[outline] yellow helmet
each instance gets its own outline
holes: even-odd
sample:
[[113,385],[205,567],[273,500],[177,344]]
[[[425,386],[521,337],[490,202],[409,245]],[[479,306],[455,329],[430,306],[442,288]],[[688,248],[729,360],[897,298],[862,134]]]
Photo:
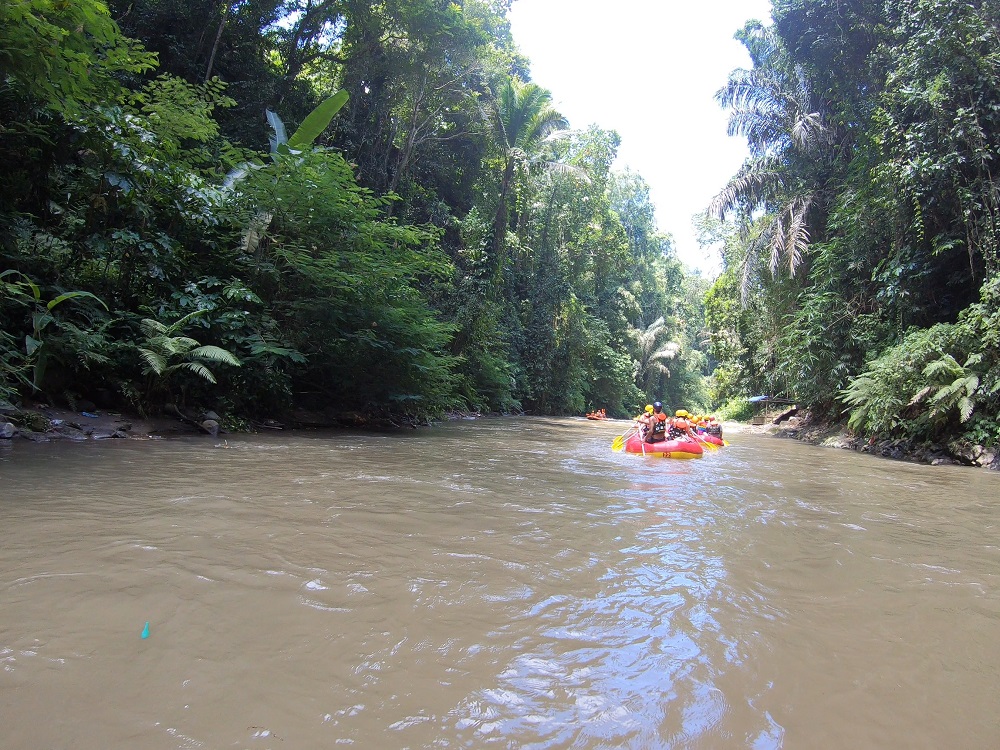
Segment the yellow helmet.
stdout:
[[647,413],[651,413],[654,411],[654,407],[650,404],[647,404],[645,408],[645,412]]
[[688,414],[686,410],[682,409],[678,409],[675,413],[676,418],[677,417],[684,417],[688,416]]

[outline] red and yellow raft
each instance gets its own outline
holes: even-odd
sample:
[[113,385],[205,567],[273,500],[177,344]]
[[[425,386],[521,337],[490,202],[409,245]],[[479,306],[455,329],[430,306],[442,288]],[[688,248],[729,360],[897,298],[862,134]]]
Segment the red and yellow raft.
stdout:
[[668,440],[651,443],[645,443],[634,433],[625,443],[624,448],[626,452],[656,457],[682,459],[702,458],[703,454],[703,448],[698,442],[687,440]]

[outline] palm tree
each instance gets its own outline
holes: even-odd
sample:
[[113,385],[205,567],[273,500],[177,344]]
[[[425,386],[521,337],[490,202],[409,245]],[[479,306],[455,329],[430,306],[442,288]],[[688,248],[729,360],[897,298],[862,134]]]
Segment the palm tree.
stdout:
[[667,331],[664,317],[661,316],[644,329],[632,329],[632,335],[635,341],[638,364],[637,382],[640,387],[646,394],[650,394],[657,387],[659,379],[663,376],[670,377],[670,371],[666,363],[675,358],[680,351],[680,344],[675,341],[660,343]]
[[763,212],[754,241],[747,244],[747,255],[742,259],[744,286],[752,275],[752,265],[759,248],[769,248],[771,274],[776,275],[780,266],[785,265],[793,277],[801,264],[810,242],[809,218],[815,195],[815,185],[809,167],[832,141],[832,133],[825,123],[821,109],[816,103],[803,68],[791,63],[774,29],[751,21],[738,35],[749,51],[753,64],[752,70],[738,69],[732,72],[726,85],[715,95],[721,105],[730,109],[729,135],[741,135],[747,138],[751,154],[739,171],[712,201],[708,211],[722,219],[729,211],[735,211],[746,221]]
[[526,167],[543,142],[554,133],[568,127],[568,121],[551,106],[551,93],[533,83],[526,83],[510,78],[491,103],[491,110],[488,116],[494,141],[503,155],[504,169],[494,221],[493,246],[493,260],[497,274],[502,270],[506,247],[506,235],[508,227],[508,212],[516,169]]

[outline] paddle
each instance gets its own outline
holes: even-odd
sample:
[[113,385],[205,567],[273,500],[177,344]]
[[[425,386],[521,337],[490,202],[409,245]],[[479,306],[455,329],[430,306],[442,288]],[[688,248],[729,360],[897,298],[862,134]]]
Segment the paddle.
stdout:
[[715,436],[722,441],[722,447],[717,444],[713,443],[712,446],[713,444],[716,448],[723,447],[727,447],[731,444],[720,436]]
[[624,448],[625,442],[628,438],[638,430],[638,424],[631,427],[623,434],[616,437],[612,443],[612,450],[615,452],[619,452]]
[[720,447],[707,441],[700,437],[697,433],[697,431],[692,431],[694,436],[697,441],[703,444],[703,446],[713,451],[717,451]]

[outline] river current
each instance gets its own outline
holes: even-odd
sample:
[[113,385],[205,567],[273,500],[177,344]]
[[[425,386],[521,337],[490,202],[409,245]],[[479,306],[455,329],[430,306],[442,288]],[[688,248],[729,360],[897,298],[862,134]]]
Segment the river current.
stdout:
[[1000,746],[1000,475],[970,469],[913,465],[768,437],[728,434],[731,445],[697,460],[653,459],[610,451],[611,441],[628,423],[526,418],[461,421],[393,435],[346,432],[10,445],[0,450],[0,747],[9,750],[292,748],[755,748],[995,748]]

